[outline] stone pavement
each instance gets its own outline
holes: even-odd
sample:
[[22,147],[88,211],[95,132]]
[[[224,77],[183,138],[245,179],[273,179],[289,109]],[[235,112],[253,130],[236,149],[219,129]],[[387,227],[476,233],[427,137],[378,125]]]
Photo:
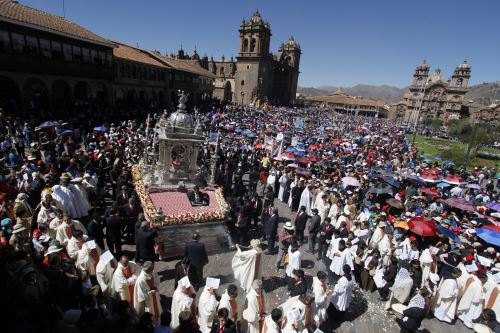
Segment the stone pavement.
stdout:
[[[354,293],[352,302],[342,323],[334,322],[327,322],[320,328],[326,333],[332,332],[345,333],[386,333],[399,332],[399,328],[395,321],[395,316],[388,315],[384,309],[384,303],[378,301],[378,291],[371,294],[357,288]],[[288,297],[287,289],[281,279],[284,275],[284,270],[276,271],[275,267],[276,255],[263,255],[263,280],[266,293],[266,303],[267,313],[285,301]],[[220,294],[224,291],[227,285],[234,282],[231,266],[231,262],[234,252],[210,254],[210,262],[205,268],[204,277],[213,277],[221,279]],[[170,309],[171,299],[174,289],[174,267],[178,260],[162,262],[156,262],[155,268],[161,278],[160,293],[165,296],[162,300],[165,308]],[[459,321],[452,325],[445,324],[435,319],[425,319],[419,332],[459,333],[472,332]],[[316,260],[312,254],[305,252],[307,243],[301,249],[303,256],[302,266],[308,276],[308,285],[311,286],[312,277],[319,270],[326,270],[323,263]],[[275,200],[281,216],[280,229],[284,222],[292,218],[292,214],[286,205]],[[238,302],[241,312],[245,302],[244,292],[240,288]],[[134,247],[126,247],[132,251]]]

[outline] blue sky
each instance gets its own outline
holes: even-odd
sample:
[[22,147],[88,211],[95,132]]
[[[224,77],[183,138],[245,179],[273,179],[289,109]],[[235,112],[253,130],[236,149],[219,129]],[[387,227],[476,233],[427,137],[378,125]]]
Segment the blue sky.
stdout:
[[[402,87],[409,84],[415,66],[425,58],[433,69],[439,67],[447,78],[456,66],[466,58],[472,67],[471,84],[500,80],[500,0],[310,0],[306,1],[286,0],[115,0],[65,0],[65,6],[67,18],[107,38],[146,48],[171,53],[181,46],[191,54],[196,44],[199,53],[215,57],[237,55],[238,45],[238,28],[243,18],[248,19],[257,8],[272,27],[271,49],[275,51],[280,43],[292,34],[302,47],[301,72],[298,85],[307,86],[331,85],[350,86],[357,84],[386,84]],[[62,0],[19,0],[24,4],[62,16]]]

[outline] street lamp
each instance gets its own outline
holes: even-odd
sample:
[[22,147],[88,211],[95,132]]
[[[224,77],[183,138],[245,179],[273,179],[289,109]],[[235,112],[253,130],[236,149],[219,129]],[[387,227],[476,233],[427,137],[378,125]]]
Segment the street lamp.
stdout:
[[243,106],[244,96],[245,94],[242,90],[241,95],[241,103]]

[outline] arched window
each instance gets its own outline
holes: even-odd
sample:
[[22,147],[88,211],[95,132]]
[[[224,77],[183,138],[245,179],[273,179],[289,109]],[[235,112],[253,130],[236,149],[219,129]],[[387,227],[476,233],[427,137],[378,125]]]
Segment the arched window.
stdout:
[[248,39],[245,39],[243,43],[243,52],[248,52],[248,43],[249,45]]
[[250,45],[250,52],[255,52],[256,44],[256,40],[254,39],[252,39]]
[[244,86],[244,80],[241,80],[241,86]]
[[221,67],[220,70],[220,75],[223,76],[224,74],[224,67]]

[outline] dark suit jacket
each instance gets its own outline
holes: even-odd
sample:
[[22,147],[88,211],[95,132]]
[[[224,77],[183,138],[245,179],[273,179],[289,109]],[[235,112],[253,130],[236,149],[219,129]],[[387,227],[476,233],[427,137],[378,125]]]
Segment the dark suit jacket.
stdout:
[[319,232],[321,223],[321,217],[318,215],[313,215],[310,220],[309,222],[308,229],[309,233],[313,233],[315,234]]
[[[223,333],[236,333],[236,325],[232,320],[228,318],[224,324]],[[210,333],[219,333],[220,322],[218,318],[215,318],[212,323]]]
[[413,307],[411,308],[407,308],[407,309],[403,311],[403,318],[409,318],[405,321],[401,320],[399,322],[401,326],[412,332],[417,330],[420,326],[422,321],[425,317],[427,312],[426,309],[416,308],[418,307]]
[[136,251],[138,256],[141,260],[150,261],[155,261],[156,257],[154,250],[155,239],[159,233],[151,229],[139,229],[137,237]]
[[321,233],[319,234],[320,242],[323,242],[328,239],[331,239],[333,232],[334,227],[329,223],[322,223],[320,226],[319,231],[325,233],[325,235],[321,235]]
[[[180,262],[178,262],[175,267],[175,278],[174,276],[175,282],[175,288],[177,288],[179,280],[186,276],[185,272]],[[199,283],[196,280],[195,272],[193,267],[189,267],[187,270],[187,275],[191,283],[194,284]]]
[[276,214],[274,214],[265,222],[264,231],[266,235],[271,236],[276,236],[277,234],[279,220],[279,216]]
[[185,253],[185,257],[187,257],[192,265],[196,267],[201,268],[209,262],[207,252],[204,244],[197,241],[192,240],[186,244]]
[[303,212],[295,218],[295,226],[296,230],[304,230],[305,228],[308,217],[307,213]]
[[290,297],[298,296],[299,295],[306,294],[307,290],[307,283],[304,281],[302,281],[302,282],[296,285],[294,284],[291,286]]
[[121,231],[123,224],[123,220],[120,216],[116,215],[110,215],[106,220],[106,226],[107,226],[106,230],[106,234],[107,236],[112,238],[113,239],[120,239],[121,237]]

